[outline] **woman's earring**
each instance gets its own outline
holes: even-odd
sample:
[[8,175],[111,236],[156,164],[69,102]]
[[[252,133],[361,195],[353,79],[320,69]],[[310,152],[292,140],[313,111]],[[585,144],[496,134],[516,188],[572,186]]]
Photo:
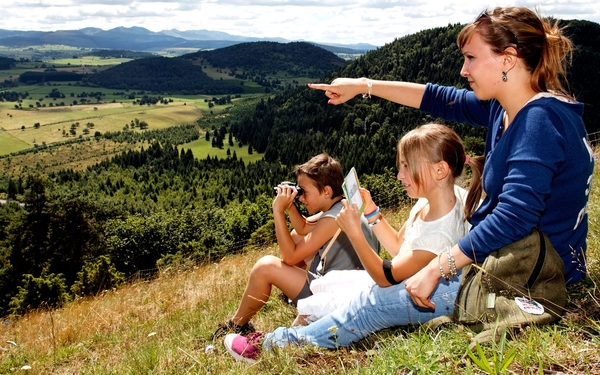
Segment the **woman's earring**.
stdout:
[[503,70],[502,75],[502,80],[505,82],[507,82],[508,78],[507,76],[507,72],[504,72]]

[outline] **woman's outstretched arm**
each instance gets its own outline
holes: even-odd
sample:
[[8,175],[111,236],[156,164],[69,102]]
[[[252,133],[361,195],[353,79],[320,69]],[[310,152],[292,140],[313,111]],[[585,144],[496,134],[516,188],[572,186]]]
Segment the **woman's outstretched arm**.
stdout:
[[328,104],[342,104],[360,94],[368,94],[392,101],[399,104],[416,108],[420,107],[426,85],[407,82],[395,81],[387,81],[373,80],[365,78],[336,78],[329,84],[316,84],[312,83],[308,85],[310,88],[324,91],[329,100]]

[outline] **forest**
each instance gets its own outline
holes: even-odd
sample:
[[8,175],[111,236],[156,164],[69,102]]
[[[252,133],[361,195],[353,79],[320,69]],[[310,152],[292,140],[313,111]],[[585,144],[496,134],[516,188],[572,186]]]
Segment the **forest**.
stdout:
[[20,82],[30,84],[34,84],[53,81],[58,82],[76,82],[81,80],[84,76],[84,75],[72,72],[50,71],[44,72],[40,72],[28,71],[20,74],[19,79]]
[[134,60],[97,73],[86,78],[88,82],[102,87],[123,90],[136,89],[164,93],[201,94],[232,94],[244,92],[242,85],[227,81],[217,81],[209,77],[200,66],[195,65],[184,59],[160,57],[153,57]]
[[[56,306],[79,296],[92,295],[119,285],[140,272],[150,274],[167,265],[214,260],[256,244],[272,243],[274,238],[271,214],[273,187],[281,181],[292,179],[292,167],[323,151],[339,159],[345,170],[355,167],[364,186],[385,205],[398,205],[407,198],[396,180],[396,141],[407,131],[432,119],[416,110],[401,107],[378,99],[358,97],[341,106],[329,106],[322,93],[304,88],[296,88],[261,98],[255,104],[224,116],[207,117],[187,126],[141,133],[121,132],[99,135],[123,142],[144,142],[139,151],[128,151],[82,170],[67,169],[45,175],[33,171],[19,176],[0,175],[0,193],[8,196],[8,203],[0,205],[0,314],[21,314],[31,309]],[[450,25],[403,37],[331,72],[324,78],[326,82],[340,76],[407,80],[464,86],[465,80],[458,75],[463,60],[454,42],[461,25]],[[569,76],[571,89],[585,105],[584,120],[591,134],[600,128],[599,95],[595,88],[600,80],[600,45],[598,24],[574,21],[568,30],[577,46]],[[265,155],[263,160],[245,164],[233,154],[224,159],[209,156],[200,160],[178,146],[199,137],[198,126],[211,134],[231,132],[237,141]],[[470,155],[482,154],[484,130],[457,123],[449,123],[463,139]],[[136,72],[128,67],[143,66],[146,73],[164,65],[162,59],[140,59],[124,65],[123,71],[102,78],[116,82]],[[192,64],[181,60],[181,81],[191,81],[188,69]],[[147,82],[163,86],[159,68]]]
[[11,69],[16,63],[16,61],[14,59],[5,57],[0,57],[0,69]]

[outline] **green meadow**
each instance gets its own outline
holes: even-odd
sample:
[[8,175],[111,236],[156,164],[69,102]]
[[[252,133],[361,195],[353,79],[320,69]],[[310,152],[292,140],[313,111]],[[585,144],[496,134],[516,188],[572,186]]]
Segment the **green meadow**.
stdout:
[[[230,151],[230,155],[233,156],[234,151],[238,159],[242,159],[246,163],[253,162],[262,159],[263,155],[255,152],[248,154],[248,147],[244,146],[240,147],[235,141],[233,146],[226,145],[221,149],[212,147],[211,142],[204,139],[203,137],[197,140],[180,146],[180,149],[186,150],[190,149],[195,157],[200,159],[204,158],[208,155],[212,157],[224,158],[228,158],[227,152]],[[224,140],[228,140],[228,135],[226,135]]]
[[98,57],[100,56],[82,56],[74,58],[66,58],[56,59],[51,62],[56,65],[67,66],[103,66],[110,65],[112,66],[131,61],[133,60],[129,58]]
[[[60,158],[49,163],[45,160],[42,165],[64,166],[70,163],[69,167],[85,166],[98,157],[90,158],[99,141],[92,141],[91,137],[97,132],[103,133],[126,130],[143,131],[139,129],[127,129],[132,121],[146,121],[149,130],[163,129],[184,124],[192,124],[207,116],[218,116],[234,104],[237,99],[233,99],[233,104],[209,106],[209,101],[218,95],[184,95],[162,96],[170,100],[169,104],[143,105],[132,104],[134,100],[145,96],[159,96],[151,93],[137,90],[119,90],[81,85],[77,82],[47,82],[34,85],[21,85],[0,91],[27,93],[28,97],[18,102],[0,102],[0,156],[79,138],[90,138],[89,142],[96,142],[94,147],[75,146],[61,147],[59,152],[36,150],[35,157],[12,156],[13,165],[20,165],[18,160],[23,158],[22,165],[31,165],[38,157]],[[131,60],[127,58],[115,58],[95,56],[79,56],[89,53],[91,49],[56,46],[36,46],[24,48],[9,48],[0,46],[0,55],[30,61],[19,61],[13,69],[0,71],[0,81],[16,81],[21,73],[28,71],[43,71],[48,68],[91,74]],[[202,130],[200,139],[180,147],[184,149],[191,149],[196,158],[203,158],[209,155],[225,158],[228,152],[248,162],[261,159],[262,155],[255,153],[249,154],[247,146],[240,147],[237,142],[232,146],[226,146],[221,149],[213,147],[204,139]],[[307,84],[308,78],[289,77],[280,71],[265,78],[269,80],[279,79],[283,85]],[[230,75],[228,71],[206,66],[205,71],[211,78],[220,80],[243,81]],[[264,94],[266,89],[262,86],[250,80],[243,82],[247,97]],[[109,156],[119,152],[118,145],[102,144],[102,154]],[[65,98],[53,98],[49,96],[53,90],[60,92]],[[171,51],[180,55],[182,51]],[[96,98],[98,92],[102,98]]]
[[9,154],[15,152],[21,151],[31,147],[31,146],[24,142],[14,137],[1,128],[0,131],[0,155],[5,154]]

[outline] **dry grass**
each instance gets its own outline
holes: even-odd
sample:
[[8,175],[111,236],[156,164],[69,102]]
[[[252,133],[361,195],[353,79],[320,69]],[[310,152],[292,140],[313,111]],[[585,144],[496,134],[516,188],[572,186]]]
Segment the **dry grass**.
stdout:
[[0,167],[5,175],[12,176],[22,175],[27,171],[35,170],[41,173],[45,173],[56,172],[60,170],[71,169],[78,171],[84,170],[88,167],[110,158],[116,155],[129,150],[138,150],[142,147],[146,148],[149,146],[144,142],[137,142],[136,144],[124,143],[119,143],[102,138],[97,140],[93,139],[88,141],[63,145],[50,148],[40,148],[36,153],[27,153],[0,159]]
[[[200,350],[210,344],[210,335],[220,321],[224,321],[230,316],[245,285],[251,267],[260,256],[274,252],[273,248],[225,258],[221,262],[200,266],[193,270],[179,273],[164,272],[159,278],[150,281],[138,280],[119,290],[106,291],[100,296],[76,301],[61,309],[31,313],[15,321],[7,320],[0,330],[2,342],[13,341],[18,345],[2,344],[7,350],[0,357],[4,365],[0,365],[0,374],[9,369],[4,366],[10,361],[15,368],[27,364],[37,373],[49,373],[66,374],[80,373],[93,363],[102,368],[121,368],[126,357],[135,356],[141,346],[150,346],[159,351],[156,366],[166,371],[173,361],[187,364],[190,359],[189,354],[198,355]],[[291,309],[279,309],[279,316],[285,316],[285,321],[293,318]],[[263,314],[258,315],[255,323],[265,327]],[[275,298],[275,304],[283,304]],[[269,321],[273,318],[269,313]]]

